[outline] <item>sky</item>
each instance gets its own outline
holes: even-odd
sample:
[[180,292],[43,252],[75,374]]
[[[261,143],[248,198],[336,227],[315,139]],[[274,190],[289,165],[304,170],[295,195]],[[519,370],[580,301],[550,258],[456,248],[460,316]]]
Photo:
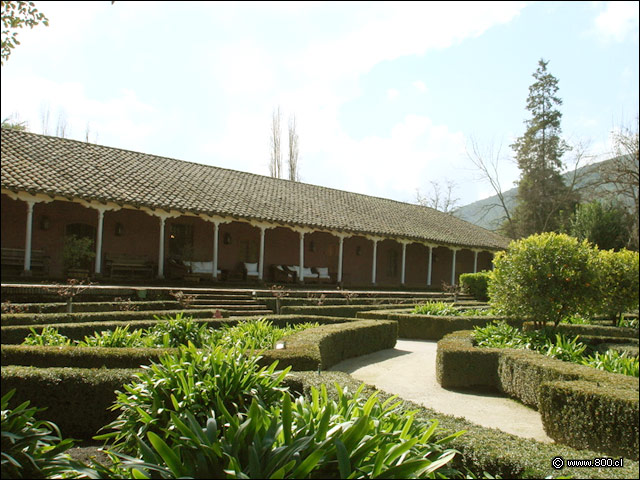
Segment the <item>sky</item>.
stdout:
[[611,131],[633,124],[638,114],[639,68],[638,2],[308,2],[56,2],[34,2],[51,25],[19,30],[19,44],[1,68],[1,117],[27,122],[30,132],[55,134],[58,123],[67,125],[66,137],[120,148],[263,175],[269,174],[271,120],[275,108],[282,110],[282,142],[287,149],[287,122],[295,115],[300,150],[299,171],[302,182],[413,203],[418,189],[426,197],[432,196],[434,181],[444,190],[447,183],[453,183],[453,197],[461,206],[495,194],[488,182],[482,180],[467,155],[472,141],[484,151],[500,152],[499,181],[506,191],[520,176],[509,145],[525,131],[527,92],[540,58],[549,62],[547,70],[559,80],[563,137],[576,148],[564,158],[568,167],[574,164],[576,151],[585,151],[581,165],[612,155]]

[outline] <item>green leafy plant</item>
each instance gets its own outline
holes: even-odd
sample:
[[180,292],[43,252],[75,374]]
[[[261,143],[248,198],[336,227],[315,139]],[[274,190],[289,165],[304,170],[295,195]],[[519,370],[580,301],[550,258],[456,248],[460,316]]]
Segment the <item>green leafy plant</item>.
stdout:
[[144,334],[146,333],[142,330],[137,330],[129,331],[129,324],[122,327],[118,327],[114,330],[103,331],[92,336],[85,336],[84,341],[77,342],[77,346],[88,347],[105,347],[128,348],[135,348],[148,346],[149,341],[145,341]]
[[497,254],[494,259],[494,269],[488,288],[491,306],[500,313],[521,318],[531,318],[539,329],[551,321],[555,327],[565,317],[577,314],[589,314],[594,306],[592,300],[597,292],[595,285],[597,278],[592,264],[597,251],[586,241],[580,242],[576,239],[563,234],[545,233],[512,242],[509,246],[508,250]]
[[64,453],[73,446],[73,441],[69,439],[62,439],[58,428],[54,423],[42,420],[36,420],[34,416],[37,412],[44,410],[29,406],[30,402],[26,401],[14,408],[9,408],[9,402],[17,390],[13,389],[1,397],[1,444],[2,449],[1,470],[2,478],[49,478],[71,470],[74,464],[69,455]]
[[267,407],[254,399],[247,411],[232,415],[220,402],[205,420],[199,421],[192,412],[170,412],[172,429],[166,428],[164,438],[152,432],[147,433],[146,440],[139,439],[142,460],[124,459],[123,465],[131,469],[136,478],[175,478],[179,477],[212,478],[433,478],[459,473],[447,467],[457,451],[445,448],[447,442],[463,433],[458,432],[439,441],[432,440],[438,422],[427,424],[416,422],[412,413],[403,413],[393,398],[381,403],[375,393],[367,399],[360,398],[362,387],[352,396],[338,387],[338,400],[330,400],[325,386],[319,391],[312,387],[310,400],[302,397],[293,400],[287,392],[282,393],[279,402]]
[[581,363],[583,359],[583,354],[588,346],[578,341],[579,335],[572,339],[569,339],[565,336],[560,334],[556,334],[554,342],[549,339],[548,338],[543,348],[539,349],[545,355],[565,361],[568,361],[576,363]]
[[162,321],[149,329],[148,333],[150,346],[155,346],[167,348],[174,348],[182,345],[186,345],[190,342],[197,347],[202,347],[214,342],[216,336],[213,332],[213,329],[209,329],[206,324],[199,324],[190,316],[186,316],[181,312],[174,317],[168,316],[159,317],[155,315],[154,319]]
[[31,333],[25,338],[22,344],[24,345],[45,346],[66,346],[71,345],[71,340],[67,337],[59,333],[57,328],[46,326],[38,333],[32,326],[30,329]]
[[618,373],[638,377],[639,375],[639,362],[638,357],[629,357],[626,352],[620,353],[611,349],[603,353],[597,352],[592,356],[583,359],[582,363],[589,366],[614,373]]
[[276,373],[276,362],[268,367],[258,367],[259,358],[246,349],[236,347],[228,349],[218,345],[210,349],[199,350],[192,344],[181,346],[178,354],[163,356],[159,362],[145,367],[133,382],[124,386],[124,391],[117,393],[117,399],[112,409],[120,411],[119,418],[104,428],[116,430],[96,438],[103,439],[113,439],[117,446],[127,452],[137,452],[137,437],[144,437],[148,431],[161,436],[166,435],[163,429],[170,424],[170,411],[191,411],[198,421],[204,421],[212,409],[222,405],[233,414],[246,410],[253,399],[266,406],[270,405],[279,400],[281,392],[286,390],[281,384],[289,369]]
[[412,312],[413,314],[432,315],[455,316],[460,315],[460,311],[454,307],[451,303],[441,302],[425,302],[427,303],[416,305]]
[[529,349],[551,357],[604,370],[611,372],[634,376],[638,377],[638,358],[610,350],[603,354],[597,352],[593,355],[588,355],[589,346],[579,341],[579,336],[570,339],[563,335],[555,333],[552,329],[544,329],[525,332],[517,328],[510,326],[504,322],[494,322],[483,327],[474,327],[474,336],[475,344],[479,347]]

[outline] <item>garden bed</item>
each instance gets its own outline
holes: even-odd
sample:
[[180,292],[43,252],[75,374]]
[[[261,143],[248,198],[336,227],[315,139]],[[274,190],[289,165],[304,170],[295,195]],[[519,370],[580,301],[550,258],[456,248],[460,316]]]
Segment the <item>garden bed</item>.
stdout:
[[606,372],[589,367],[561,361],[527,350],[484,348],[474,347],[472,331],[460,331],[448,335],[438,343],[436,371],[438,382],[445,388],[493,388],[540,410],[546,433],[556,441],[579,448],[589,448],[612,455],[619,455],[638,460],[638,378]]

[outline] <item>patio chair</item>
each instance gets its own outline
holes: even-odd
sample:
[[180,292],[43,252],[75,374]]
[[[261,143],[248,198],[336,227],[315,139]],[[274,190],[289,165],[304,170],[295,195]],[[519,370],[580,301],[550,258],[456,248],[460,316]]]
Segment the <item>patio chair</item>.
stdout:
[[312,269],[318,275],[318,279],[320,283],[331,283],[332,279],[329,273],[329,268],[327,267],[316,267]]
[[245,278],[247,280],[259,280],[258,263],[249,263],[245,262],[243,263]]

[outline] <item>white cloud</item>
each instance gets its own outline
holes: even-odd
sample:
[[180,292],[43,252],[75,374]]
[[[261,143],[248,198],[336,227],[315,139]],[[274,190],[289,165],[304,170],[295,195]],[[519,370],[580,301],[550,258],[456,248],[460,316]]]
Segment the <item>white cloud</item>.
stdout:
[[607,3],[605,11],[600,14],[595,20],[595,26],[596,32],[603,40],[607,41],[622,42],[628,35],[633,33],[637,36],[639,12],[639,3],[635,1],[616,1]]
[[101,101],[87,97],[82,83],[71,82],[59,83],[37,77],[26,76],[3,79],[2,98],[2,118],[15,113],[20,119],[28,122],[30,132],[42,133],[43,114],[47,109],[50,114],[48,134],[54,134],[59,115],[65,115],[68,126],[67,138],[83,139],[87,123],[91,124],[91,131],[98,134],[100,139],[116,139],[113,144],[125,148],[133,148],[154,132],[159,122],[152,107],[139,100],[135,92],[123,89],[110,98]]
[[394,100],[399,95],[399,91],[396,89],[392,88],[387,90],[387,98],[390,100]]
[[424,82],[420,81],[414,81],[412,84],[419,92],[424,93],[427,91],[427,87]]

